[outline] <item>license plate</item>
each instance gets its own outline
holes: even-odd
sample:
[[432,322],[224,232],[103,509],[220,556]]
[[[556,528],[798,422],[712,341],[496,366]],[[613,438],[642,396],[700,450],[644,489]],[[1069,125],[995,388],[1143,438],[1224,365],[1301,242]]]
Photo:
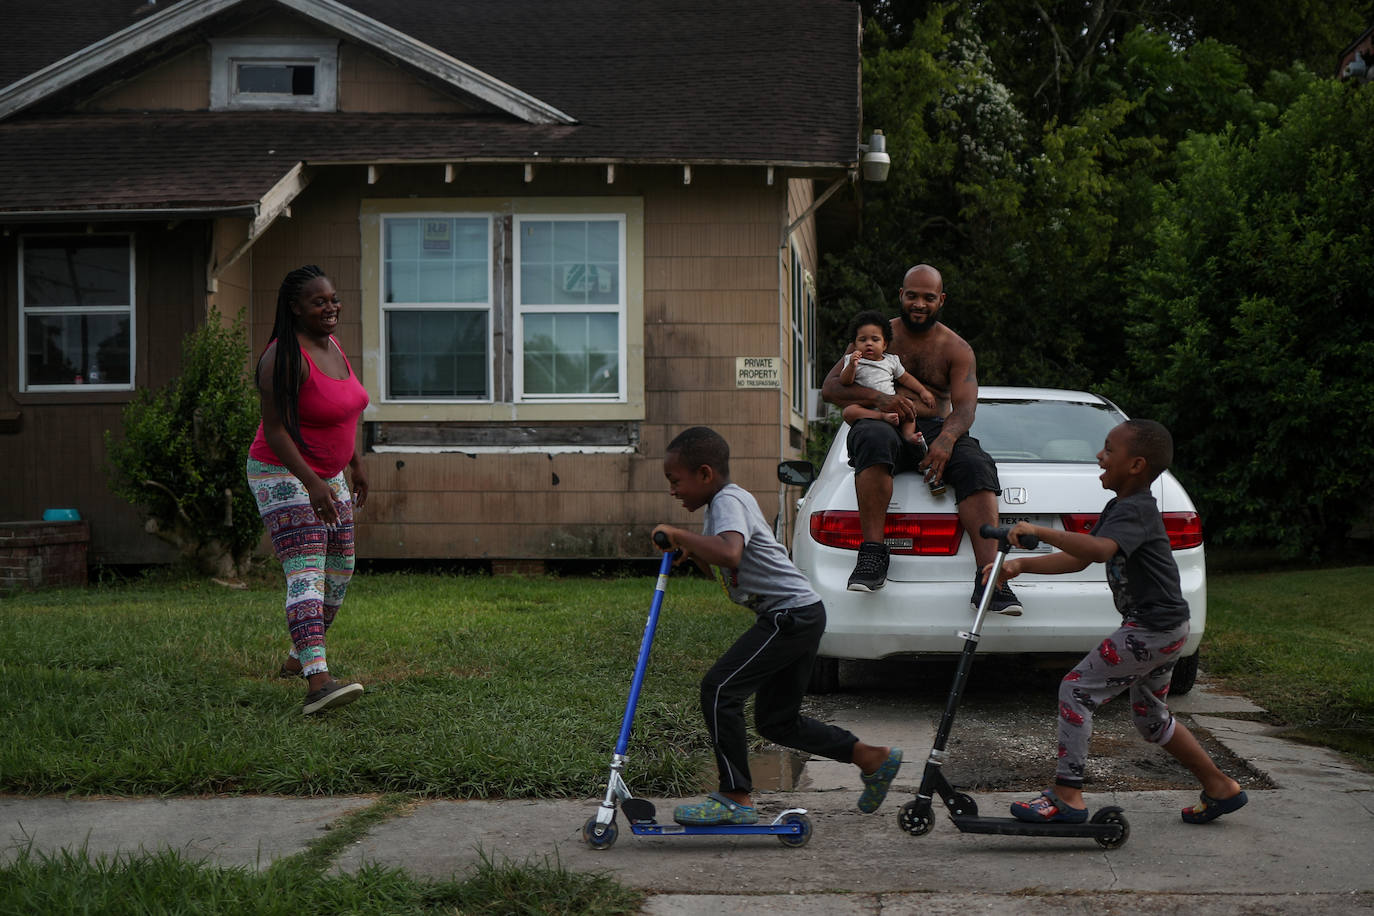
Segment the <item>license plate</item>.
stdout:
[[[1022,520],[1038,526],[1049,528],[1058,528],[1049,517],[1035,515],[1023,516],[1001,515],[998,522],[999,527],[1009,528]],[[1022,548],[1013,548],[1024,552],[1045,553],[1053,552],[1054,548],[1042,541],[1037,548],[1031,551],[1026,551]]]

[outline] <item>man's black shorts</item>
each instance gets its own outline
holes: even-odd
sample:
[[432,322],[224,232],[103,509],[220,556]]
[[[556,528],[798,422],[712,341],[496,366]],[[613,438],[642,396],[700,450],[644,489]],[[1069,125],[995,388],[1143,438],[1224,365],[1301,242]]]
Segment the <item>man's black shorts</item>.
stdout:
[[[882,420],[864,419],[852,424],[847,441],[851,465],[857,472],[874,465],[884,465],[891,468],[893,474],[916,470],[918,462],[914,449],[901,438],[897,428]],[[1000,484],[995,463],[982,449],[978,441],[966,433],[956,440],[944,472],[944,481],[953,488],[956,504],[975,492],[987,490],[1000,494]],[[917,426],[928,443],[934,441],[943,428],[943,420],[938,418],[918,418]]]

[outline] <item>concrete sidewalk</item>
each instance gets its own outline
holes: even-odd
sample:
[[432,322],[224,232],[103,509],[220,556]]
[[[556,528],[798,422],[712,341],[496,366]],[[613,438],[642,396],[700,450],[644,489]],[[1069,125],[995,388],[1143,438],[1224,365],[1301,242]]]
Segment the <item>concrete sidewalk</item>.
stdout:
[[[806,914],[1083,913],[1374,913],[1374,775],[1358,770],[1334,753],[1285,741],[1261,724],[1222,715],[1255,708],[1242,698],[1217,697],[1204,689],[1171,703],[1279,786],[1251,793],[1247,809],[1204,826],[1184,825],[1177,812],[1197,796],[1185,791],[1096,793],[1090,805],[1118,804],[1126,810],[1132,835],[1122,848],[1106,852],[1090,840],[961,835],[945,818],[938,803],[936,827],[925,837],[909,837],[897,825],[897,810],[914,792],[931,740],[928,728],[866,706],[846,713],[841,723],[862,733],[885,715],[882,728],[908,750],[907,763],[882,811],[866,817],[854,808],[858,787],[851,767],[812,761],[798,790],[758,794],[765,816],[790,806],[807,808],[815,833],[807,847],[789,850],[772,837],[634,837],[621,817],[619,841],[609,850],[593,851],[580,840],[581,825],[595,813],[597,801],[425,801],[377,826],[336,860],[335,870],[349,872],[368,862],[398,867],[422,877],[446,878],[468,874],[484,852],[489,858],[557,862],[568,869],[601,871],[651,893],[646,914],[787,913]],[[167,848],[209,863],[263,868],[280,856],[298,854],[334,820],[373,804],[372,797],[312,799],[245,797],[190,799],[82,800],[0,797],[0,861],[8,861],[22,845],[44,852],[85,847],[90,855],[126,855]],[[981,813],[999,815],[1025,792],[977,795]],[[676,800],[655,799],[663,822]]]

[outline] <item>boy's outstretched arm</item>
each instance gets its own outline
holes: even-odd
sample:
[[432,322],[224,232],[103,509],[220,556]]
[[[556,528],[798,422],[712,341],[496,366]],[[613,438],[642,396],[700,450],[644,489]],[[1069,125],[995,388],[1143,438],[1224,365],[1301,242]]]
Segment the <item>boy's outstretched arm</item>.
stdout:
[[736,570],[741,562],[744,545],[744,536],[738,531],[725,531],[718,535],[707,535],[664,524],[655,527],[653,533],[663,532],[668,539],[672,548],[680,549],[683,554],[678,564],[690,558],[696,562],[699,567],[703,564]]
[[1012,527],[1008,537],[1013,545],[1020,546],[1019,537],[1024,534],[1028,534],[1082,561],[1082,565],[1066,571],[1078,571],[1095,562],[1105,563],[1115,555],[1119,548],[1114,540],[1080,532],[1072,532],[1048,528],[1021,521]]
[[[1009,533],[1009,539],[1013,545],[1020,546],[1019,536],[1032,535],[1042,542],[1058,548],[1059,552],[1041,556],[1010,558],[1004,561],[999,581],[1004,582],[1023,573],[1054,575],[1081,571],[1094,562],[1107,562],[1118,551],[1118,545],[1114,540],[1078,532],[1070,532],[1043,527],[1022,521],[1013,526]],[[985,581],[992,565],[988,563],[981,573]]]

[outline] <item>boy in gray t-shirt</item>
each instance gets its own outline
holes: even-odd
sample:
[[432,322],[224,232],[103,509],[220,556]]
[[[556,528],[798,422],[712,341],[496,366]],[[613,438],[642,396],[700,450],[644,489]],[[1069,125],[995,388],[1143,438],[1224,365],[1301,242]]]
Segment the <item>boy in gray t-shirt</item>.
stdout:
[[1201,802],[1181,811],[1185,823],[1204,823],[1241,808],[1248,801],[1238,782],[1221,772],[1188,729],[1172,716],[1165,701],[1178,652],[1189,634],[1189,608],[1181,593],[1179,571],[1150,485],[1172,461],[1173,443],[1167,428],[1151,420],[1129,420],[1110,430],[1098,459],[1103,487],[1115,492],[1090,533],[1072,532],[1019,522],[1010,531],[1009,540],[1019,546],[1019,536],[1032,535],[1060,550],[1054,554],[1005,560],[1001,573],[1005,580],[1023,573],[1058,574],[1081,571],[1094,561],[1104,563],[1116,606],[1124,624],[1092,651],[1060,682],[1058,716],[1058,762],[1054,786],[1035,799],[1011,805],[1012,816],[1028,822],[1083,822],[1089,818],[1082,791],[1093,711],[1128,689],[1134,725],[1145,740],[1160,746],[1185,765],[1202,784]]
[[778,744],[860,767],[864,788],[857,806],[867,814],[879,808],[902,761],[902,750],[868,745],[847,730],[801,715],[801,705],[825,623],[824,605],[774,537],[752,495],[729,481],[729,446],[722,437],[706,427],[692,427],[669,443],[663,463],[672,496],[690,511],[707,507],[701,534],[664,524],[656,527],[681,554],[678,564],[690,558],[710,576],[717,566],[730,599],[756,612],[755,622],[708,671],[701,684],[701,705],[719,769],[719,790],[700,803],[676,806],[674,820],[685,825],[754,824],[759,819],[752,802],[744,703],[755,694],[755,724],[760,735]]

